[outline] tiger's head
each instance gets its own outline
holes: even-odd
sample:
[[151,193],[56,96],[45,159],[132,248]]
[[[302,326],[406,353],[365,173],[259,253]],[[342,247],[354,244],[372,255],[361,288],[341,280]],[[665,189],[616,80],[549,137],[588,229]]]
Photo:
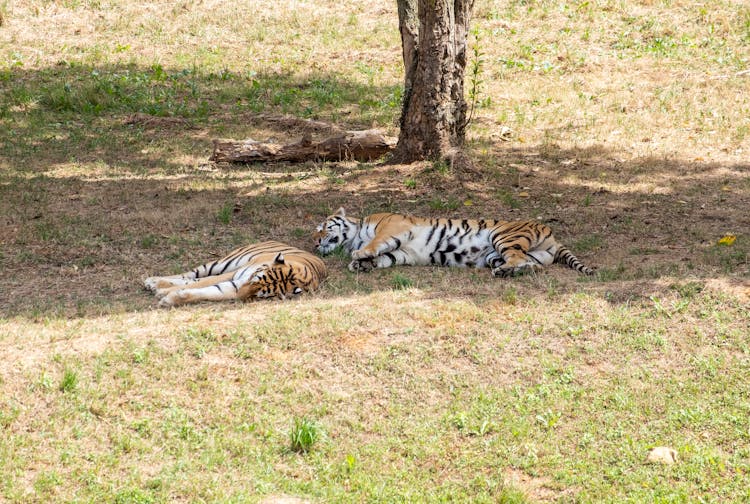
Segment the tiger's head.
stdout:
[[358,230],[358,224],[346,217],[344,208],[339,208],[337,212],[327,218],[324,222],[319,225],[313,235],[316,245],[316,251],[322,255],[327,255],[334,251],[337,247],[342,246],[346,249],[349,244],[356,234]]
[[240,298],[249,300],[254,299],[276,298],[283,299],[295,296],[304,292],[306,285],[298,266],[286,261],[283,255],[279,252],[272,263],[260,265],[250,279],[240,290]]

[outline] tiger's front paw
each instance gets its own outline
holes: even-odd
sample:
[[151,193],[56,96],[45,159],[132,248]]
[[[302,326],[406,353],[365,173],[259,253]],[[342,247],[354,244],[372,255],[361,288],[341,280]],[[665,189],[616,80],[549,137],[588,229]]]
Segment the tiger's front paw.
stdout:
[[368,272],[372,271],[375,267],[374,263],[372,259],[356,259],[348,265],[348,269],[353,272]]
[[364,249],[361,249],[354,251],[351,253],[351,257],[355,260],[360,260],[370,258],[372,257],[370,253],[369,253]]
[[189,299],[189,295],[187,291],[183,290],[177,290],[168,293],[159,301],[158,306],[162,308],[178,306],[178,305],[186,303]]
[[143,284],[145,289],[151,292],[155,292],[158,288],[160,279],[159,277],[149,277],[144,280]]

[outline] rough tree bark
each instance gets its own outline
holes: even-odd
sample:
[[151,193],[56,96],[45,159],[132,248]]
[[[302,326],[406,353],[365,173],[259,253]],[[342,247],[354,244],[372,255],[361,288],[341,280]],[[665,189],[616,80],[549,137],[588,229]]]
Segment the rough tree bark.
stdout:
[[465,137],[466,115],[467,106],[464,96],[464,76],[467,59],[467,41],[471,11],[475,0],[398,0],[399,26],[401,32],[405,70],[405,88],[398,144],[394,152],[394,161],[406,163],[426,159],[448,159],[452,161],[460,154]]

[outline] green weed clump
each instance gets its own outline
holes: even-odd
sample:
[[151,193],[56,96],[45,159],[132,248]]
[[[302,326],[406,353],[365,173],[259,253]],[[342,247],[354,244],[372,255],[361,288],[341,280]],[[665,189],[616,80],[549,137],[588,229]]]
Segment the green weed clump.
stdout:
[[392,282],[394,289],[404,290],[413,287],[413,281],[407,277],[397,273],[398,274],[394,274]]
[[61,382],[59,386],[59,390],[64,393],[72,393],[76,390],[78,383],[78,376],[75,370],[69,368],[65,368]]
[[312,420],[305,418],[295,418],[293,427],[290,433],[290,448],[293,452],[302,453],[306,453],[310,451],[315,443],[319,440],[322,434],[321,428]]
[[227,202],[220,208],[217,214],[217,218],[222,224],[227,225],[231,222],[234,209],[234,204],[231,202]]

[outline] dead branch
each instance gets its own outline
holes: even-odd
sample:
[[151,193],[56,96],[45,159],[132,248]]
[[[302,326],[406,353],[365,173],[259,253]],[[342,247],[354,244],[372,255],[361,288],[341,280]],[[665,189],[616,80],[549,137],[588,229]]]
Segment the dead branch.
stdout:
[[230,141],[214,140],[214,146],[213,153],[209,159],[215,162],[238,162],[243,163],[264,162],[340,161],[347,160],[370,161],[377,159],[390,152],[396,146],[396,139],[392,137],[387,137],[377,130],[346,131],[338,135],[327,138],[320,141],[313,141],[307,134],[298,142],[284,145],[257,141],[249,139],[244,141]]

